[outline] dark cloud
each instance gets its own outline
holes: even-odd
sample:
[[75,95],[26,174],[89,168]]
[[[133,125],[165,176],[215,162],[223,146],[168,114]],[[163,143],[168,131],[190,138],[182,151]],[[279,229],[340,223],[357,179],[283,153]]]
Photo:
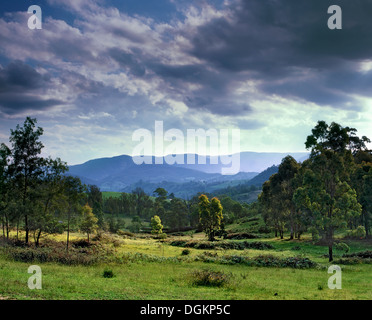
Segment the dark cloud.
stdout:
[[43,76],[30,66],[20,61],[13,61],[4,68],[0,70],[0,92],[18,92],[23,90],[25,91],[37,89],[45,86],[50,77],[46,76]]
[[[372,38],[370,34],[372,23],[370,16],[372,9],[372,0],[357,1],[299,0],[294,1],[282,0],[263,1],[259,0],[234,1],[230,8],[230,16],[219,17],[199,27],[192,41],[193,46],[189,53],[196,56],[223,73],[227,71],[238,74],[245,72],[250,79],[260,80],[262,84],[259,88],[265,93],[296,97],[323,105],[336,105],[342,108],[351,98],[346,96],[343,89],[350,86],[350,77],[364,83],[359,89],[355,88],[360,93],[368,93],[360,88],[366,87],[370,76],[359,76],[354,68],[347,70],[348,77],[335,77],[338,71],[346,68],[350,61],[356,62],[371,58],[372,52]],[[330,16],[327,12],[328,6],[337,4],[343,9],[343,30],[328,30],[327,21]]]
[[0,93],[0,110],[5,113],[11,115],[17,114],[23,111],[34,111],[45,110],[51,107],[58,105],[66,103],[57,99],[43,99],[39,97],[23,94],[12,94]]
[[[121,67],[127,69],[132,74],[136,76],[141,77],[145,75],[146,70],[144,65],[139,62],[138,61],[134,54],[125,51],[118,48],[111,48],[107,53],[111,58],[118,62]],[[138,54],[135,55],[138,56]]]
[[15,114],[27,110],[42,110],[57,105],[63,104],[64,102],[58,99],[54,99],[44,98],[42,93],[49,84],[50,76],[38,73],[34,68],[20,61],[13,61],[4,68],[0,70],[0,111],[1,111],[7,114]]

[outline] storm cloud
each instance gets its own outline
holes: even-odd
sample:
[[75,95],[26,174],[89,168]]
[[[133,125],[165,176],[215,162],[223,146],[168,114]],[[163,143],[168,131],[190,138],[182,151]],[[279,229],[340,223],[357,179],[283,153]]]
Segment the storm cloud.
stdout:
[[[239,128],[246,133],[243,149],[262,151],[281,151],[289,146],[292,151],[303,151],[303,138],[319,119],[345,122],[349,125],[361,127],[364,134],[368,135],[372,94],[372,38],[369,33],[372,28],[372,0],[303,0],[159,1],[157,9],[150,0],[141,6],[134,2],[82,0],[78,1],[65,1],[47,0],[43,6],[43,30],[30,31],[27,27],[27,11],[12,11],[10,6],[4,5],[0,21],[0,126],[7,129],[26,115],[37,115],[45,126],[52,130],[49,138],[54,150],[70,155],[74,149],[78,155],[73,162],[101,155],[130,153],[131,147],[130,141],[131,131],[141,127],[152,128],[155,119],[183,130],[200,127],[220,127]],[[343,30],[330,30],[327,26],[329,5],[338,5],[342,8]]]

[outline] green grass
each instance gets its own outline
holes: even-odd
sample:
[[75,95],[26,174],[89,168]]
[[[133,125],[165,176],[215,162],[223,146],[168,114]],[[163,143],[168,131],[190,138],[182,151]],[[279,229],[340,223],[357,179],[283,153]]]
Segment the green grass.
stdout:
[[[272,238],[259,240],[272,244],[276,250],[203,250],[190,248],[190,255],[182,256],[184,248],[171,246],[165,242],[150,238],[124,239],[118,236],[108,236],[120,241],[118,246],[108,241],[103,244],[115,250],[115,256],[124,256],[130,254],[141,253],[146,255],[136,261],[128,260],[91,266],[69,266],[52,263],[32,263],[42,266],[42,290],[29,290],[26,282],[31,275],[26,272],[31,263],[16,262],[0,254],[0,299],[124,299],[139,300],[154,299],[158,300],[165,299],[205,300],[212,299],[220,300],[243,299],[314,299],[318,300],[329,299],[372,299],[372,264],[363,264],[342,266],[342,290],[329,290],[327,283],[330,276],[327,272],[328,259],[322,255],[327,253],[327,247],[313,245],[308,236],[299,241],[280,240]],[[242,255],[250,257],[268,254],[280,257],[305,256],[323,266],[319,268],[301,269],[262,267],[255,267],[237,264],[228,265],[195,261],[195,257],[207,251],[219,255]],[[199,286],[194,284],[192,274],[206,268],[229,275],[230,279],[229,283],[221,287]],[[367,241],[348,241],[352,253],[371,248],[371,243]],[[190,236],[180,237],[177,239],[205,240],[205,235],[201,233]],[[148,256],[177,258],[163,261],[149,262]],[[113,270],[114,278],[106,278],[102,275],[106,269]],[[65,241],[64,235],[50,237],[58,241]],[[75,240],[85,235],[72,234]],[[300,250],[293,250],[292,247],[300,247]]]

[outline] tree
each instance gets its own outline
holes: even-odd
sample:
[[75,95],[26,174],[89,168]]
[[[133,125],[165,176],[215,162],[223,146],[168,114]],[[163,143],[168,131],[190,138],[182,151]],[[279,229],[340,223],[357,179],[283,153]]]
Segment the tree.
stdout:
[[262,191],[258,199],[264,220],[266,225],[270,226],[274,229],[276,238],[279,235],[282,240],[284,237],[286,219],[283,210],[283,206],[280,191],[280,185],[278,177],[274,174],[263,184]]
[[161,220],[159,216],[155,215],[151,220],[152,233],[155,234],[162,234],[163,225],[161,224]]
[[370,230],[372,215],[372,201],[371,203],[372,195],[372,162],[367,162],[363,161],[361,164],[357,164],[351,178],[351,183],[352,187],[356,190],[357,194],[358,200],[362,207],[362,213],[360,217],[360,221],[354,223],[354,227],[356,227],[360,224],[364,225],[366,233],[366,237],[368,237],[370,233],[369,228]]
[[12,177],[17,193],[16,198],[19,199],[24,218],[25,230],[25,242],[28,243],[29,239],[29,217],[33,212],[33,200],[30,195],[30,193],[37,183],[42,173],[44,163],[44,159],[40,155],[43,147],[43,145],[39,139],[43,133],[43,129],[39,127],[36,128],[37,120],[29,117],[27,117],[22,128],[18,124],[15,130],[11,130],[10,142],[12,146],[11,150],[12,162],[9,167],[9,171]]
[[142,222],[140,217],[139,216],[135,216],[132,218],[131,225],[128,227],[131,232],[137,233],[141,231],[142,226]]
[[90,234],[94,233],[98,228],[98,219],[93,213],[93,211],[91,207],[87,204],[83,207],[82,214],[83,212],[83,217],[80,226],[81,231],[87,233],[87,237],[88,243],[90,240]]
[[60,201],[64,191],[63,186],[63,175],[68,169],[67,164],[58,158],[54,160],[50,158],[46,159],[42,174],[40,178],[40,183],[35,186],[31,193],[33,198],[36,199],[34,206],[34,213],[30,222],[30,230],[34,230],[34,238],[36,246],[38,246],[42,232],[51,233],[63,233],[63,225],[58,222],[55,212],[60,211],[62,205]]
[[215,241],[215,233],[220,230],[223,217],[222,213],[223,209],[219,199],[215,197],[210,201],[206,195],[202,194],[199,198],[199,213],[200,223],[204,231],[207,235],[209,241]]
[[168,207],[167,198],[168,192],[163,188],[157,188],[154,192],[157,196],[155,200],[154,208],[155,210],[156,215],[164,219],[166,215],[166,211]]
[[152,202],[151,198],[147,195],[143,189],[139,187],[136,188],[136,189],[132,191],[133,196],[134,198],[136,210],[136,214],[140,217],[144,217],[145,215],[145,210],[150,208],[152,206]]
[[358,138],[355,134],[357,129],[346,127],[344,128],[336,123],[332,123],[329,127],[324,121],[320,121],[312,131],[312,135],[308,136],[305,145],[307,149],[311,149],[311,154],[307,164],[307,168],[304,173],[302,184],[295,192],[293,198],[297,208],[306,208],[311,216],[310,220],[313,226],[323,232],[329,249],[329,261],[333,261],[333,255],[334,231],[346,224],[349,219],[360,215],[362,210],[361,206],[358,202],[356,191],[349,185],[351,169],[354,163],[352,154],[357,154],[359,150],[366,149],[365,143],[369,141],[367,137]]
[[95,185],[88,185],[87,188],[87,199],[88,203],[92,208],[94,214],[98,219],[98,224],[102,227],[104,222],[103,207],[103,202],[102,193],[99,188]]
[[84,198],[86,189],[85,185],[83,185],[78,177],[67,176],[62,181],[64,193],[63,202],[65,203],[64,208],[65,206],[65,211],[67,222],[67,234],[66,249],[68,252],[69,246],[69,239],[71,224],[79,213],[81,212],[81,206],[80,201]]
[[3,230],[3,235],[5,235],[5,228],[6,230],[7,238],[9,238],[9,221],[10,219],[7,208],[9,205],[9,193],[10,189],[9,178],[8,167],[9,157],[11,153],[10,149],[4,144],[1,144],[0,149],[0,209],[1,215],[0,217],[2,222]]
[[166,225],[170,227],[171,229],[175,229],[179,231],[182,227],[187,225],[188,223],[188,214],[187,207],[185,201],[179,198],[173,198],[170,202],[168,211],[166,213]]
[[283,214],[285,219],[289,226],[290,234],[290,239],[293,240],[297,232],[297,238],[299,234],[299,225],[300,223],[296,216],[296,208],[293,202],[293,196],[296,186],[294,178],[299,170],[300,166],[295,159],[291,156],[286,156],[282,161],[278,169],[278,173],[274,175],[277,179],[278,189],[277,187],[278,196],[281,199],[280,204],[280,208]]

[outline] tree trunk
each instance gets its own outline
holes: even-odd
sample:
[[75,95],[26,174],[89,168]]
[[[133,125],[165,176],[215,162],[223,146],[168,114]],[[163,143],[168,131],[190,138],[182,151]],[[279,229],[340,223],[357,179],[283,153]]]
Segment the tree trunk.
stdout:
[[365,212],[364,217],[364,222],[366,234],[366,238],[370,237],[369,236],[369,227],[368,214],[369,213]]
[[332,244],[329,244],[329,262],[332,262],[333,260],[333,249],[332,246],[333,248]]
[[40,237],[42,232],[41,229],[40,229],[37,236],[36,243],[37,248],[39,245]]
[[26,213],[25,218],[25,243],[28,244],[29,240],[29,232],[28,221],[28,217]]
[[329,231],[328,229],[327,235],[327,239],[329,251],[329,262],[333,261],[333,231],[331,228]]
[[68,251],[69,247],[69,241],[70,225],[70,218],[68,217],[67,233],[67,240],[66,247],[66,251]]
[[19,217],[17,218],[16,233],[16,238],[18,242],[19,239]]

